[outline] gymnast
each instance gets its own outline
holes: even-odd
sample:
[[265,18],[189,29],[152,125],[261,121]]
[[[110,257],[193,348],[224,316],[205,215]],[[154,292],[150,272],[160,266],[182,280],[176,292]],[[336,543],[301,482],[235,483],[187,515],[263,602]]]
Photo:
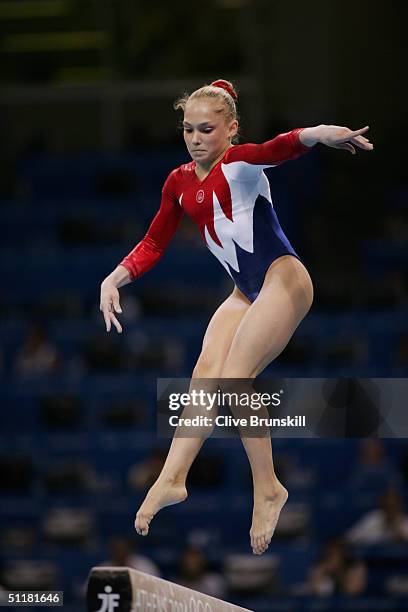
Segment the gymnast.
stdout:
[[[193,220],[207,246],[225,268],[235,282],[232,292],[215,312],[205,333],[201,352],[192,374],[192,380],[254,379],[284,350],[295,330],[310,309],[313,299],[313,285],[308,271],[282,230],[272,203],[269,182],[263,170],[307,153],[317,142],[355,154],[355,146],[367,152],[374,147],[365,136],[369,126],[356,130],[334,125],[323,125],[294,129],[261,144],[236,144],[238,129],[237,94],[232,83],[221,79],[204,86],[177,100],[174,106],[183,112],[183,128],[185,144],[192,161],[173,169],[164,183],[160,207],[145,236],[101,284],[100,306],[108,333],[113,325],[120,334],[122,327],[117,317],[121,312],[118,289],[150,270],[160,259],[185,213]],[[253,507],[250,540],[254,554],[262,554],[268,548],[282,508],[289,494],[275,474],[270,436],[241,438],[251,467],[253,482]],[[186,479],[190,468],[206,437],[193,437],[174,436],[163,468],[157,480],[150,489],[136,515],[135,527],[138,534],[147,535],[151,520],[163,507],[181,502],[187,498]]]

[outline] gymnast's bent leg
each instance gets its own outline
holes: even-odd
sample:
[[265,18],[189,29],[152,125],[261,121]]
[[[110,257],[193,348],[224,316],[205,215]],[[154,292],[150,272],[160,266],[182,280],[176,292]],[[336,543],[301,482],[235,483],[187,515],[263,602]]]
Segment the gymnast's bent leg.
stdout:
[[[205,429],[198,435],[191,437],[191,429],[183,438],[183,427],[178,427],[176,431],[167,457],[160,475],[148,492],[146,497],[137,513],[135,521],[135,528],[138,534],[147,535],[151,520],[161,508],[184,501],[187,497],[186,480],[189,470],[202,445],[211,432]],[[202,349],[192,375],[190,390],[194,389],[197,383],[201,390],[205,384],[205,391],[214,393],[218,387],[217,380],[220,376],[238,326],[251,304],[241,291],[236,286],[231,295],[222,303],[214,314],[209,324],[204,337]],[[207,385],[203,379],[209,379]]]
[[[282,352],[299,324],[310,308],[313,300],[313,286],[307,270],[299,260],[292,256],[282,256],[273,262],[269,268],[261,290],[257,298],[245,314],[237,330],[221,374],[220,385],[230,391],[234,383],[231,379],[253,379]],[[268,548],[282,508],[289,494],[276,477],[273,464],[271,439],[269,434],[262,437],[241,437],[245,449],[250,463],[253,478],[254,500],[252,523],[250,534],[254,554],[262,554]]]

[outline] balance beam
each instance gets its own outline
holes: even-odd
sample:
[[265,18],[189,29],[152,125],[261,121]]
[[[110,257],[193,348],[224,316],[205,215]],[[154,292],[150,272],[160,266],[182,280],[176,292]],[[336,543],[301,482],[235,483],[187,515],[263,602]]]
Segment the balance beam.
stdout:
[[125,567],[93,567],[90,573],[87,590],[87,612],[226,612],[252,612],[243,608],[159,578]]

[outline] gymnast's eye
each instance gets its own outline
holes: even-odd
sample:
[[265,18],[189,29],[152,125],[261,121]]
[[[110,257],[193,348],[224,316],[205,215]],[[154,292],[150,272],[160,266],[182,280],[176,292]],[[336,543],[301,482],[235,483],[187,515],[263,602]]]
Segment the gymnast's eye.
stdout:
[[[209,133],[213,131],[213,128],[211,127],[208,127],[204,128],[200,128],[200,132],[205,133]],[[190,133],[194,130],[190,127],[184,126],[184,131],[188,133]]]

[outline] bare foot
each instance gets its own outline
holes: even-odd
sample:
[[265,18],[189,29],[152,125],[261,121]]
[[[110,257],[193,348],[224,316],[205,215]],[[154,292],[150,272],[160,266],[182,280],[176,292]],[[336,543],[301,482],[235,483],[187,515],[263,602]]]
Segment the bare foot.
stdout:
[[160,509],[164,507],[176,504],[184,501],[187,497],[187,491],[184,485],[176,485],[167,481],[163,482],[157,480],[147,493],[146,497],[136,515],[135,524],[135,528],[138,534],[144,536],[148,534],[150,522]]
[[283,507],[288,497],[288,491],[279,483],[277,490],[272,495],[255,495],[252,520],[252,524],[250,532],[251,544],[254,554],[261,555],[266,551],[269,545],[276,527],[282,507]]

